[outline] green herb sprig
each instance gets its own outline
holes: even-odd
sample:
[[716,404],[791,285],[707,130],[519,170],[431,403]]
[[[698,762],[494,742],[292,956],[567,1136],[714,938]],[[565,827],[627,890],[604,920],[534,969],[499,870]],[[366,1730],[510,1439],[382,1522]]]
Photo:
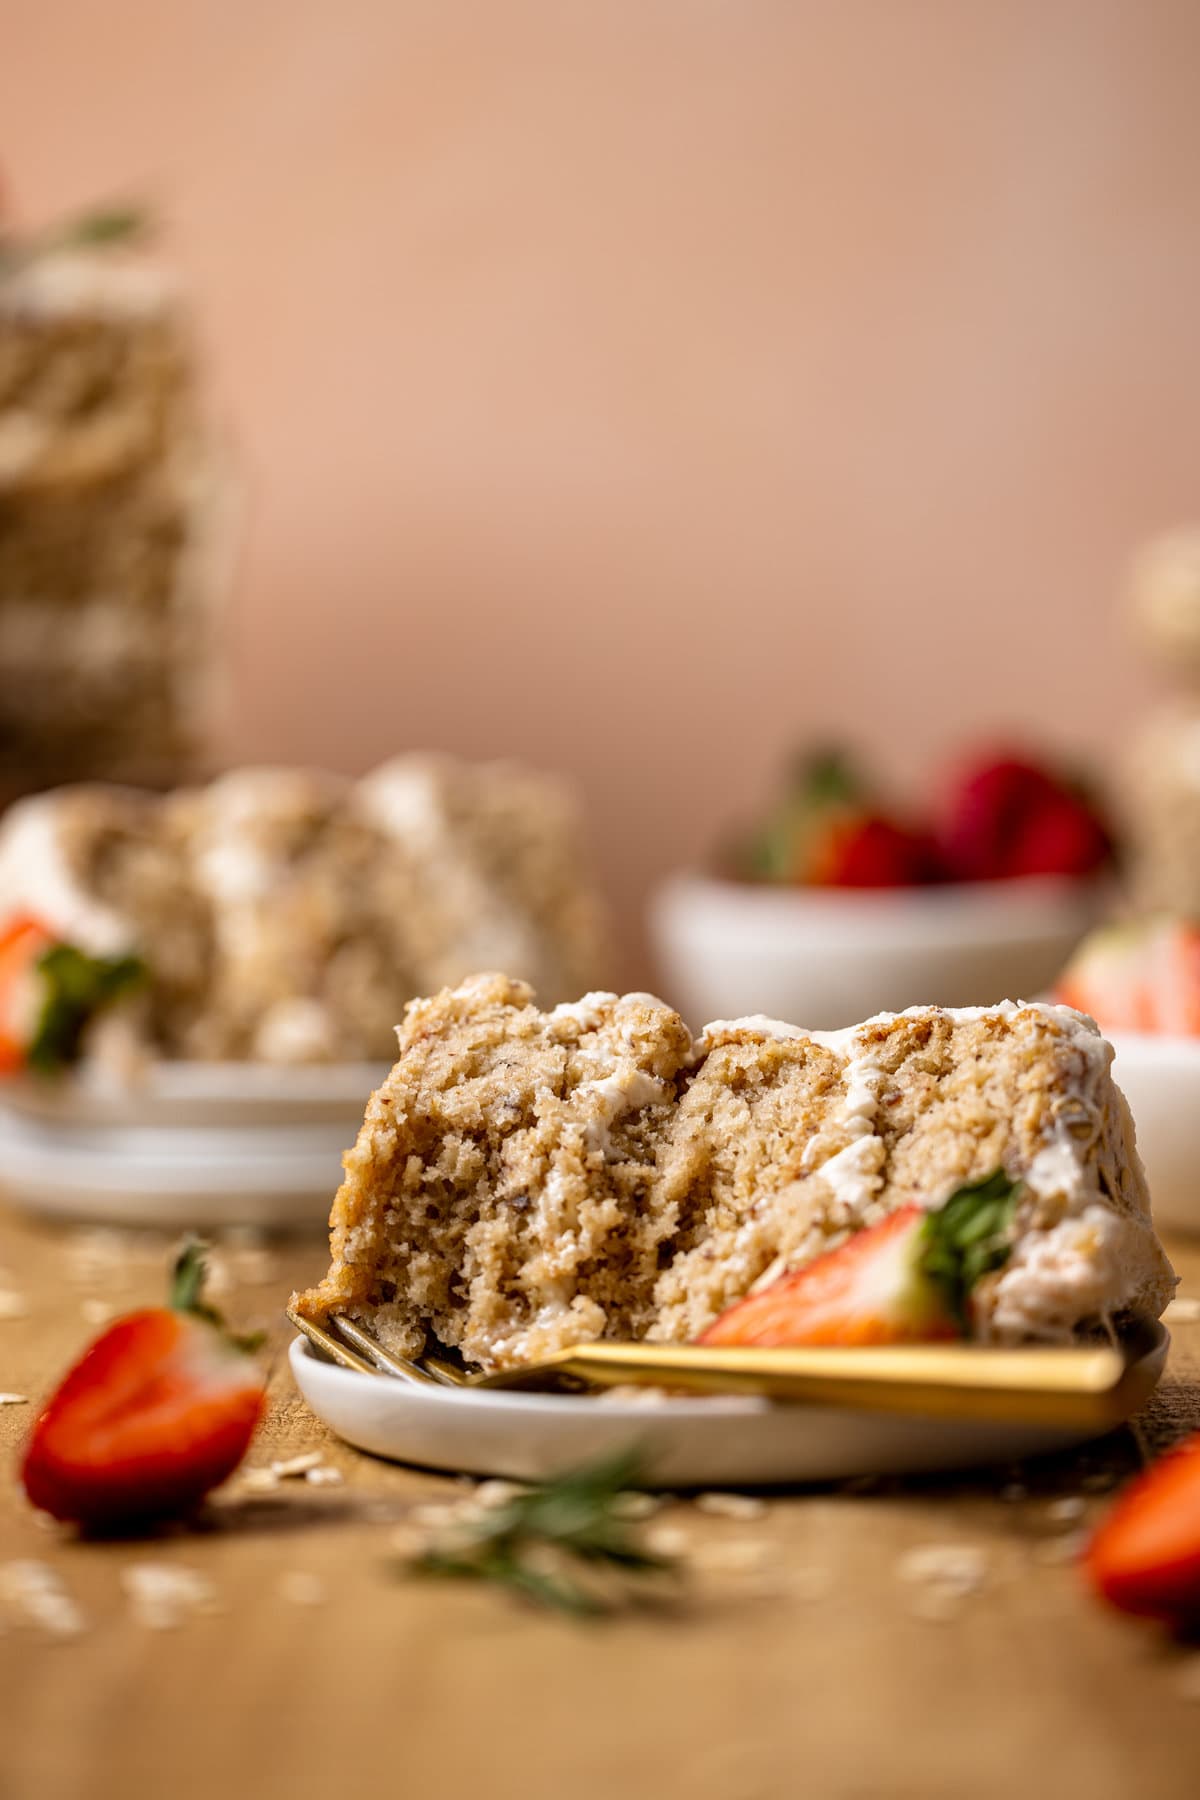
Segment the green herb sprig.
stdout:
[[[621,1495],[639,1480],[639,1459],[633,1452],[568,1471],[487,1511],[466,1516],[461,1525],[411,1559],[406,1568],[413,1575],[489,1582],[509,1589],[539,1606],[578,1618],[595,1618],[611,1612],[630,1595],[619,1579],[676,1574],[676,1562],[645,1550],[620,1507]],[[581,1573],[601,1577],[601,1582],[580,1580]]]

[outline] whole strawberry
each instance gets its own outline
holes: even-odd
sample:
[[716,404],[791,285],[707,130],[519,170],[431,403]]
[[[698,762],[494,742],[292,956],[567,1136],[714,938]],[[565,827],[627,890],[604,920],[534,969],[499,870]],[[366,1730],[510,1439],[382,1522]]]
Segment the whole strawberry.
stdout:
[[991,880],[1034,875],[1083,877],[1097,872],[1112,856],[1112,839],[1096,808],[1082,792],[1036,763],[1015,756],[1002,756],[978,764],[962,778],[953,794],[939,836],[940,849],[951,877],[964,881]]
[[122,1530],[182,1515],[234,1471],[244,1456],[264,1406],[264,1376],[252,1353],[257,1342],[233,1338],[202,1298],[205,1269],[203,1248],[194,1242],[186,1245],[175,1264],[168,1307],[141,1310],[114,1321],[67,1374],[34,1425],[20,1473],[29,1501],[56,1518],[99,1531]]

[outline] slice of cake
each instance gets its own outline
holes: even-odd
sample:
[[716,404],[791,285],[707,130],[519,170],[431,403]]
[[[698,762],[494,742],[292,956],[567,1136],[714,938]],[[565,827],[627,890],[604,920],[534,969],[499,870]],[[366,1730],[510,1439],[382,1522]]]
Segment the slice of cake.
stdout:
[[138,244],[139,220],[97,215],[35,238],[18,238],[0,228],[0,794],[7,796],[64,781],[99,777],[161,786],[188,776],[202,759],[212,705],[213,603],[226,584],[233,523],[231,485],[201,402],[198,363],[182,297],[167,272]]
[[[119,1033],[109,1018],[104,1043],[151,1056],[299,1063],[388,1059],[394,1051],[396,1023],[412,996],[469,973],[503,954],[550,1002],[596,978],[602,955],[598,916],[579,852],[573,807],[554,780],[507,765],[406,757],[358,783],[314,770],[249,767],[167,795],[102,784],[67,786],[14,803],[0,823],[0,937],[8,923],[34,920],[45,933],[94,957],[133,955],[145,972],[135,1000],[123,1000]],[[80,1038],[85,1054],[97,1048],[91,1032]]]
[[975,1292],[975,1330],[996,1341],[1063,1337],[1083,1328],[1162,1311],[1175,1282],[1153,1229],[1129,1112],[1109,1073],[1112,1051],[1089,1019],[1063,1006],[1009,1004],[957,1012],[921,1007],[838,1033],[812,1033],[762,1017],[715,1024],[694,1040],[679,1015],[649,995],[593,994],[543,1013],[522,983],[484,975],[408,1007],[393,1071],[372,1099],[332,1211],[332,1266],[321,1285],[295,1302],[312,1319],[343,1310],[410,1357],[434,1340],[484,1368],[527,1362],[570,1342],[601,1338],[694,1339],[736,1300],[914,1200],[935,1208],[959,1185],[1002,1170],[1023,1183],[1010,1256]]

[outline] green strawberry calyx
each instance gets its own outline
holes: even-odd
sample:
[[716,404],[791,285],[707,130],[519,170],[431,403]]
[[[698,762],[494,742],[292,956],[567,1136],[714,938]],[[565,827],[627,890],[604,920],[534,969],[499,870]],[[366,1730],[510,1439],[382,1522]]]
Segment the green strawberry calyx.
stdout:
[[952,1315],[966,1329],[972,1292],[983,1276],[1004,1266],[1012,1251],[1016,1210],[1024,1190],[1022,1182],[1012,1179],[1001,1169],[985,1177],[957,1187],[939,1209],[930,1212],[922,1225],[917,1264],[920,1274],[940,1291]]
[[93,957],[70,943],[56,942],[41,952],[34,963],[43,985],[40,1011],[24,1057],[28,1066],[39,1074],[52,1075],[79,1060],[85,1028],[101,1012],[139,988],[146,979],[146,967],[137,956]]
[[261,1331],[238,1335],[230,1331],[222,1314],[204,1299],[203,1294],[208,1272],[208,1247],[200,1238],[188,1237],[180,1248],[173,1265],[168,1295],[169,1308],[201,1321],[215,1329],[235,1349],[250,1355],[260,1348],[267,1335]]

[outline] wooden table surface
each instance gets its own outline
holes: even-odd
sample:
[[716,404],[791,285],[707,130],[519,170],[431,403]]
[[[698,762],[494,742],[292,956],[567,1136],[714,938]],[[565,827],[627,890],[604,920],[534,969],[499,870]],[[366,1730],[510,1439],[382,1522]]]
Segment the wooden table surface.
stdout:
[[[671,1794],[702,1800],[937,1800],[941,1796],[1195,1796],[1200,1788],[1200,1655],[1104,1610],[1087,1595],[1073,1561],[1081,1530],[1141,1455],[1200,1424],[1200,1324],[1177,1315],[1168,1380],[1134,1431],[1119,1433],[1081,1455],[983,1476],[808,1490],[770,1499],[758,1519],[717,1517],[686,1500],[669,1503],[646,1528],[681,1533],[692,1569],[677,1607],[587,1625],[530,1611],[503,1592],[414,1581],[400,1573],[394,1540],[412,1508],[462,1494],[459,1482],[374,1461],[342,1448],[307,1412],[289,1381],[280,1308],[290,1288],[323,1267],[323,1246],[227,1244],[218,1251],[225,1306],[242,1323],[269,1323],[275,1352],[270,1411],[250,1464],[316,1451],[342,1481],[287,1479],[265,1495],[236,1477],[196,1526],[140,1543],[85,1543],[35,1517],[12,1480],[19,1445],[50,1382],[95,1330],[98,1313],[157,1298],[168,1252],[166,1242],[37,1226],[0,1212],[0,1390],[30,1397],[0,1412],[0,1697],[0,1795],[5,1800],[151,1800],[230,1795],[590,1800]],[[905,1575],[907,1551],[956,1545],[976,1550],[981,1586],[953,1603]],[[197,1572],[208,1597],[164,1629],[128,1593],[152,1564]],[[79,1630],[60,1632],[29,1620],[20,1593],[50,1572],[77,1605]],[[1184,1296],[1200,1299],[1200,1247],[1175,1247]]]

